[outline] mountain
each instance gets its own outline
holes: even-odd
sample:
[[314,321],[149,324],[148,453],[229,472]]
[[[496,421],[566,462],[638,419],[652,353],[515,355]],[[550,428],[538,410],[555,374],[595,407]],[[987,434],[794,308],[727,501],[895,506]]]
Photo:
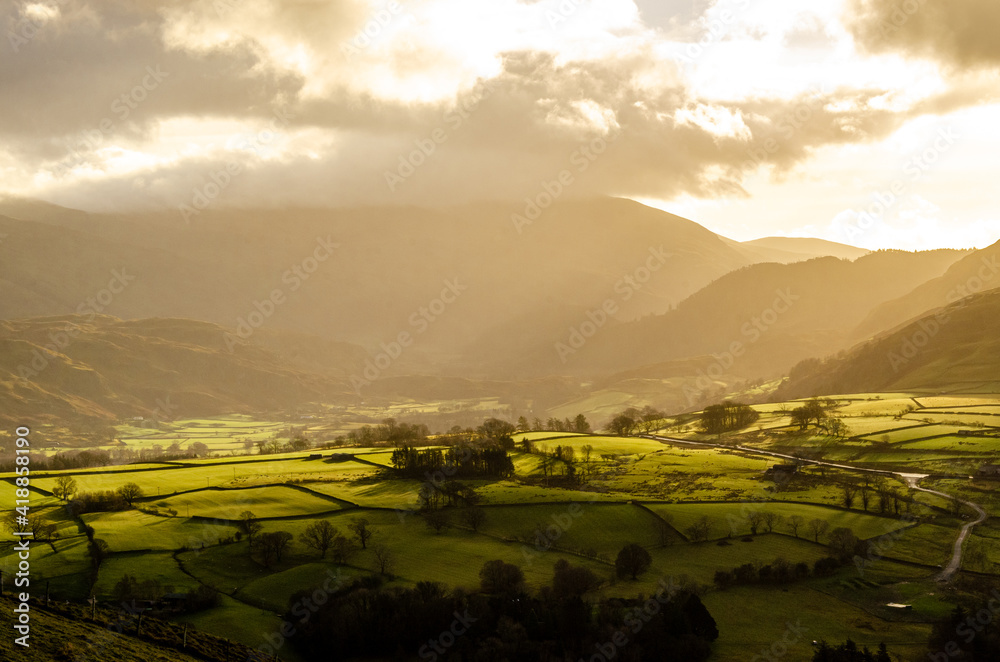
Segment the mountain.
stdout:
[[328,361],[339,354],[340,370],[328,365],[321,373],[290,366],[289,354],[304,341],[300,338],[267,338],[263,346],[235,338],[232,330],[204,322],[163,318],[126,321],[104,315],[71,315],[0,322],[0,401],[4,402],[0,418],[10,424],[26,419],[60,425],[78,421],[96,425],[111,423],[120,418],[140,416],[165,419],[292,408],[308,402],[345,402],[357,399],[349,387],[349,371],[357,370],[366,354],[359,348],[347,346],[329,347],[323,339],[310,343],[315,347],[326,347]]
[[[412,341],[392,367],[394,374],[431,373],[492,379],[520,378],[496,357],[522,357],[542,338],[556,337],[592,308],[611,298],[617,304],[611,325],[665,312],[723,274],[773,257],[768,251],[727,240],[691,221],[625,199],[599,198],[555,203],[527,225],[512,221],[522,205],[487,203],[443,209],[393,207],[326,210],[204,210],[187,224],[178,213],[90,214],[25,200],[0,202],[0,233],[7,236],[0,244],[0,320],[94,312],[129,319],[162,317],[200,320],[234,328],[259,320],[257,331],[292,331],[363,346],[373,355],[406,333]],[[794,239],[790,247],[802,254],[818,247]]]
[[834,352],[850,345],[849,334],[875,306],[913,290],[916,286],[944,273],[964,252],[943,250],[917,253],[884,250],[852,261],[824,258],[790,264],[757,264],[729,273],[682,302],[674,311],[625,324],[608,326],[588,339],[575,338],[578,349],[573,347],[573,335],[565,332],[552,342],[563,342],[561,350],[550,343],[543,354],[531,358],[537,366],[545,357],[549,366],[565,357],[569,365],[584,374],[608,374],[690,357],[723,356],[737,344],[736,370],[746,376],[779,374],[803,358]]
[[761,257],[760,261],[787,263],[803,261],[820,257],[835,257],[848,260],[854,260],[869,254],[870,250],[820,239],[808,238],[769,237],[740,243],[743,250],[754,251]]
[[966,298],[925,316],[891,333],[884,334],[855,347],[841,356],[804,361],[795,367],[775,397],[785,399],[840,393],[927,390],[938,391],[975,392],[982,389],[994,391],[1000,380],[1000,338],[996,333],[997,321],[1000,317],[1000,290],[993,289]]
[[991,246],[971,253],[950,267],[944,274],[921,285],[905,295],[876,307],[858,327],[851,336],[859,341],[924,315],[928,312],[946,306],[972,294],[1000,287],[1000,241]]

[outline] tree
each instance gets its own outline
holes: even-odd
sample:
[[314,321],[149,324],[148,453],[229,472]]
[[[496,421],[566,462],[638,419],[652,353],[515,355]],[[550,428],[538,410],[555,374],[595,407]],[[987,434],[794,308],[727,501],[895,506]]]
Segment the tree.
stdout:
[[74,478],[70,476],[60,476],[57,480],[55,485],[52,491],[53,495],[62,500],[70,500],[77,491],[77,484]]
[[425,524],[439,534],[449,523],[449,519],[448,515],[445,511],[438,509],[429,509],[424,514]]
[[139,485],[133,482],[129,482],[119,487],[116,492],[123,498],[130,508],[132,506],[134,501],[143,495],[143,490]]
[[816,399],[812,399],[804,405],[792,410],[791,415],[793,423],[798,425],[801,430],[806,430],[813,421],[818,426],[827,416],[825,409],[822,403]]
[[630,436],[636,427],[636,419],[630,415],[623,413],[614,417],[608,425],[608,431],[615,435],[624,436]]
[[723,403],[710,406],[703,411],[700,420],[701,427],[704,432],[711,434],[719,434],[730,431],[741,429],[753,424],[759,419],[759,413],[748,405],[742,403],[730,401],[724,401]]
[[498,440],[510,437],[516,430],[515,426],[507,421],[496,418],[489,418],[482,423],[476,430],[483,438],[487,439]]
[[648,551],[640,545],[631,542],[621,549],[617,556],[615,563],[617,575],[622,578],[629,576],[634,580],[651,565],[652,559]]
[[670,515],[664,514],[654,520],[654,528],[660,544],[664,546],[672,545],[675,541],[674,529],[670,522]]
[[814,541],[818,542],[819,537],[825,533],[829,527],[829,523],[825,520],[819,518],[815,518],[809,521],[808,525],[814,536]]
[[691,540],[697,542],[706,540],[709,538],[711,529],[711,523],[707,516],[702,516],[686,529],[685,532]]
[[859,541],[851,529],[844,527],[839,527],[832,530],[829,535],[828,545],[833,555],[842,561],[847,561],[855,554]]
[[764,514],[757,511],[752,511],[747,516],[747,520],[749,524],[751,533],[752,535],[756,535],[760,526],[764,519]]
[[381,575],[386,576],[391,573],[395,559],[390,549],[384,544],[374,545],[373,552],[377,570]]
[[518,419],[516,427],[516,431],[521,432],[526,432],[530,430],[530,425],[526,417],[522,415]]
[[581,566],[574,566],[564,559],[560,559],[555,563],[552,588],[556,598],[563,598],[580,597],[598,586],[600,581],[596,574],[588,568]]
[[780,514],[772,512],[765,512],[763,515],[763,520],[767,528],[768,533],[772,532],[774,527],[784,519]]
[[188,453],[197,457],[202,457],[207,456],[209,450],[207,445],[202,442],[192,442],[188,447]]
[[799,537],[799,529],[805,522],[804,518],[800,515],[792,515],[788,520],[789,527],[792,531],[794,536],[797,538]]
[[367,543],[375,533],[375,530],[371,528],[367,519],[363,518],[355,518],[349,526],[349,528],[354,534],[361,545],[362,549],[367,549]]
[[857,486],[847,482],[842,489],[842,503],[846,509],[850,509],[853,505],[857,491]]
[[239,520],[237,525],[240,531],[247,537],[250,547],[253,548],[255,541],[255,537],[259,534],[263,527],[260,523],[257,517],[252,511],[247,510],[240,513]]
[[292,534],[286,531],[265,532],[259,535],[258,548],[265,566],[269,568],[273,561],[280,562],[283,554],[287,549],[293,539]]
[[524,574],[518,566],[499,560],[492,560],[484,563],[479,572],[481,589],[486,593],[498,595],[511,596],[523,593],[525,584]]
[[338,534],[334,539],[330,549],[332,560],[336,563],[346,563],[354,552],[355,548],[353,544],[346,536]]
[[473,507],[465,508],[462,512],[462,519],[474,532],[478,532],[479,527],[486,522],[486,512],[481,508],[477,506],[471,506]]
[[46,542],[58,537],[57,526],[45,519],[42,515],[30,511],[26,518],[27,522],[18,519],[22,517],[16,510],[10,510],[6,519],[6,526],[10,532],[31,532],[33,541]]
[[321,558],[325,558],[326,553],[333,544],[337,537],[341,535],[337,529],[328,520],[320,520],[308,525],[300,536],[300,542],[307,546],[321,553]]
[[582,434],[588,434],[592,432],[590,424],[584,415],[581,413],[576,416],[573,423],[573,431]]

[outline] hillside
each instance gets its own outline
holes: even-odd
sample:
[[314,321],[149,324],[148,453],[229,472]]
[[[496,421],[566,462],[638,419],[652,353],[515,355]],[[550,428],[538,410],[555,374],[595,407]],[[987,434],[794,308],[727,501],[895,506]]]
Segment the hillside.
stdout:
[[[750,266],[725,275],[678,305],[674,311],[629,323],[607,326],[577,350],[567,355],[566,368],[582,374],[608,374],[691,357],[718,355],[731,350],[733,343],[741,342],[744,352],[735,368],[745,376],[778,374],[805,357],[834,352],[849,345],[848,334],[875,306],[912,290],[918,285],[945,272],[964,253],[944,250],[915,253],[883,251],[851,261],[823,258],[786,265],[769,263]],[[569,346],[569,335],[565,330],[526,358],[538,369],[553,369],[561,363],[553,344],[560,341]],[[588,319],[581,314],[576,325]]]
[[56,604],[48,608],[35,604],[30,605],[31,631],[27,648],[13,644],[12,612],[16,605],[9,594],[0,598],[1,621],[6,634],[0,640],[0,659],[27,662],[81,661],[122,662],[190,662],[227,659],[227,652],[233,656],[251,654],[251,649],[191,629],[188,633],[188,649],[193,655],[180,651],[182,626],[144,618],[143,637],[133,636],[135,629],[134,619],[126,614],[113,613],[105,608],[97,612],[97,621],[91,621],[89,608],[84,605],[68,605]]
[[859,345],[842,356],[808,360],[796,366],[775,395],[779,398],[862,392],[918,390],[976,392],[1000,381],[1000,340],[996,333],[996,324],[1000,316],[1000,290],[995,289],[962,300],[893,332]]
[[[267,336],[264,341],[272,350],[253,343],[228,344],[231,331],[210,323],[171,319],[122,320],[105,315],[87,316],[73,315],[0,322],[0,399],[5,423],[26,420],[64,424],[75,422],[108,423],[122,417],[139,416],[161,418],[281,409],[312,401],[336,402],[354,398],[348,386],[349,370],[356,369],[365,353],[349,346],[328,349],[323,362],[333,362],[338,355],[343,362],[338,371],[328,365],[323,374],[294,367],[294,353],[303,340]],[[312,346],[322,345],[325,341],[313,341]]]
[[[76,314],[121,274],[127,285],[103,299],[99,311],[125,319],[163,317],[197,319],[234,328],[277,290],[281,301],[267,318],[264,328],[298,332],[359,345],[372,352],[404,331],[420,337],[401,359],[413,371],[501,379],[519,376],[491,359],[520,357],[535,341],[559,334],[589,309],[610,297],[620,299],[616,320],[626,321],[664,312],[725,273],[775,257],[772,251],[727,240],[690,221],[628,200],[600,198],[558,202],[529,225],[515,227],[511,219],[519,205],[487,203],[437,210],[406,207],[224,211],[206,210],[188,225],[176,212],[117,215],[89,214],[24,200],[0,203],[0,232],[8,236],[0,245],[0,319]],[[797,259],[823,249],[805,240],[792,240],[782,258]],[[413,318],[444,294],[447,305],[422,320]],[[633,287],[622,279],[638,274],[642,282]]]
[[854,332],[851,337],[859,341],[912,320],[931,311],[955,302],[971,294],[1000,287],[1000,241],[991,246],[974,252],[954,264],[943,274],[921,285],[905,295],[876,307]]
[[776,237],[769,237],[740,243],[744,249],[757,251],[768,258],[767,261],[786,263],[801,261],[823,256],[836,257],[841,259],[854,260],[869,254],[869,250],[825,240],[810,238]]

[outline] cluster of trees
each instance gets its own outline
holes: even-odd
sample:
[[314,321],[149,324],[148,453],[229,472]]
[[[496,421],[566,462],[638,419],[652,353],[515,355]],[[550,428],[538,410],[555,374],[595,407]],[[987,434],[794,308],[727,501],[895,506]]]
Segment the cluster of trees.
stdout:
[[848,482],[842,486],[841,503],[845,508],[851,509],[858,501],[866,513],[872,507],[877,507],[879,513],[900,515],[904,510],[908,511],[911,507],[912,499],[902,493],[895,487],[889,484],[888,480],[882,476],[878,476],[873,479],[866,474],[863,483]]
[[428,481],[423,484],[418,493],[419,509],[425,511],[432,510],[447,506],[452,507],[464,505],[474,506],[480,502],[480,497],[471,486],[452,480],[447,480],[440,483]]
[[744,428],[756,422],[759,418],[759,413],[748,405],[742,403],[730,401],[724,401],[723,403],[709,406],[702,413],[700,420],[701,429],[705,432],[711,434],[719,434]]
[[507,449],[496,445],[479,448],[469,446],[449,448],[445,450],[431,448],[422,450],[408,446],[404,446],[393,451],[391,458],[392,465],[400,475],[413,478],[425,478],[438,472],[442,472],[449,476],[469,478],[475,477],[508,478],[514,474],[514,466]]
[[424,424],[417,424],[399,423],[393,418],[386,418],[379,424],[374,426],[366,425],[350,432],[341,440],[350,445],[368,446],[379,445],[388,443],[396,446],[417,444],[425,440],[431,434],[428,426]]
[[114,490],[83,492],[75,495],[76,483],[71,477],[61,477],[53,491],[54,495],[65,500],[69,501],[69,509],[75,515],[97,512],[111,512],[127,510],[133,506],[136,500],[142,497],[143,493],[142,488],[134,482],[127,483]]
[[807,578],[810,574],[810,569],[808,564],[804,562],[794,564],[780,557],[770,564],[749,563],[743,564],[731,570],[719,570],[715,572],[714,582],[717,587],[723,590],[731,586],[755,584],[787,584]]
[[831,646],[824,641],[820,643],[813,657],[811,662],[893,662],[893,658],[889,653],[884,643],[880,644],[876,652],[872,652],[866,647],[860,649],[852,640],[848,639],[845,643],[835,647]]
[[800,430],[804,431],[808,429],[810,425],[814,425],[829,435],[838,438],[847,438],[851,435],[848,426],[839,418],[829,416],[827,410],[835,406],[836,402],[828,398],[821,399],[813,398],[803,405],[791,410],[790,414],[793,424],[798,426]]
[[641,410],[634,408],[628,408],[614,417],[606,426],[607,431],[615,435],[628,436],[639,432],[647,434],[660,427],[662,420],[666,417],[665,413],[650,406],[646,406]]
[[29,531],[33,534],[33,541],[42,542],[51,542],[59,536],[57,529],[57,525],[40,514],[36,512],[29,512],[26,518],[27,524],[20,523],[17,519],[21,516],[16,510],[10,510],[5,520],[6,528],[12,533],[16,532]]
[[556,565],[551,586],[544,587],[535,597],[525,591],[523,571],[515,565],[498,560],[485,562],[480,571],[480,591],[449,590],[439,583],[421,582],[411,588],[382,586],[378,578],[361,578],[333,592],[306,622],[300,618],[304,599],[315,605],[314,590],[305,590],[291,596],[286,620],[296,623],[297,632],[290,640],[304,659],[328,657],[331,650],[346,658],[390,658],[402,651],[416,651],[423,659],[514,659],[530,662],[591,658],[600,648],[618,650],[627,645],[629,659],[655,659],[670,662],[700,662],[707,659],[718,633],[715,621],[695,593],[679,591],[660,600],[607,598],[590,604],[582,596],[598,585],[592,572],[560,560]]
[[[344,534],[336,527],[326,520],[317,520],[306,527],[299,537],[299,543],[319,554],[321,559],[326,559],[328,552],[332,560],[338,563],[346,563],[357,550],[355,543],[362,549],[367,549],[376,531],[365,518],[354,518],[348,526],[349,536]],[[257,555],[262,563],[269,568],[273,563],[280,562],[294,542],[294,536],[290,533],[282,530],[265,532],[259,518],[250,510],[241,513],[237,522],[238,531],[237,539],[247,538],[250,556]],[[387,548],[380,547],[375,553],[377,570],[387,575],[391,565],[391,555]]]
[[521,432],[534,431],[544,431],[571,432],[584,434],[588,434],[592,432],[591,426],[586,417],[582,414],[578,414],[574,419],[566,418],[561,420],[551,417],[544,423],[540,418],[534,418],[530,425],[526,417],[520,416],[517,423],[515,431]]

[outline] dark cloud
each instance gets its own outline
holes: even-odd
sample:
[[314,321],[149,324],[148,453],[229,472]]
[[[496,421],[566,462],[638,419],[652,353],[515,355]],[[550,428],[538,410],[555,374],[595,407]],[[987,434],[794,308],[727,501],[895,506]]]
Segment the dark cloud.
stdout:
[[995,0],[850,0],[846,22],[860,45],[872,53],[899,52],[912,56],[936,60],[952,67],[995,67],[1000,64],[1000,42],[995,33],[1000,23],[1000,4]]

